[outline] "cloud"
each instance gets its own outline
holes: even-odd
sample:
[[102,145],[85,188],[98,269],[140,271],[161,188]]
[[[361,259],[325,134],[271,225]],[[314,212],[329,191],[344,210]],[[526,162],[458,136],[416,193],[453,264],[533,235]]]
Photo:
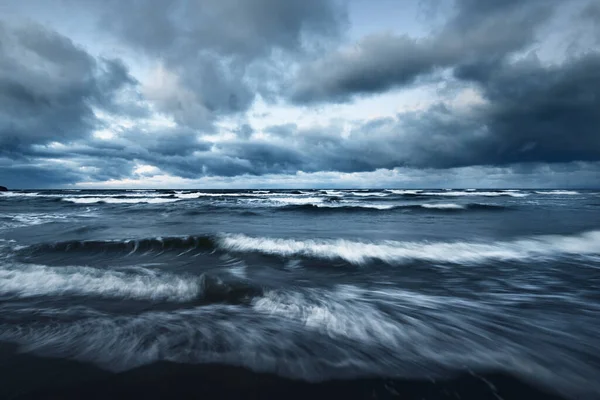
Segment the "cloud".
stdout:
[[271,126],[258,132],[248,126],[239,127],[247,134],[215,141],[204,140],[183,128],[125,129],[109,140],[80,141],[64,147],[50,146],[38,147],[32,157],[73,160],[82,165],[103,166],[96,171],[87,171],[90,180],[123,179],[131,175],[135,163],[156,167],[166,174],[194,180],[203,177],[233,177],[294,174],[298,171],[309,173],[326,172],[352,174],[399,168],[437,170],[452,168],[483,166],[509,168],[514,165],[534,165],[600,161],[600,116],[597,112],[600,107],[600,53],[591,53],[556,65],[544,65],[534,56],[519,61],[499,63],[492,68],[486,65],[471,64],[456,70],[458,82],[469,84],[453,97],[423,110],[398,113],[394,116],[354,122],[347,128],[344,121],[335,121],[323,126],[301,127],[293,123]]
[[171,1],[125,2],[114,0],[100,2],[90,0],[86,3],[96,8],[100,30],[110,32],[132,50],[160,62],[155,68],[146,89],[146,96],[154,102],[160,111],[174,116],[179,124],[198,129],[210,130],[215,120],[222,116],[244,112],[249,108],[258,92],[267,98],[275,88],[275,83],[286,71],[282,68],[272,68],[280,61],[285,65],[338,36],[345,21],[344,9],[334,0],[294,0],[290,1],[270,0],[243,0]]
[[13,27],[0,23],[0,155],[9,155],[30,144],[72,140],[85,137],[100,123],[93,110],[105,108],[122,112],[128,109],[126,104],[119,103],[119,93],[135,84],[135,80],[129,75],[125,66],[116,59],[95,59],[69,39],[43,27],[35,24]]
[[[182,184],[293,186],[294,180],[317,186],[372,185],[441,185],[448,181],[470,183],[483,178],[491,185],[510,186],[509,179],[544,184],[542,177],[556,180],[584,168],[579,177],[589,179],[600,161],[600,53],[597,46],[566,54],[564,59],[540,60],[536,53],[539,30],[558,14],[569,24],[581,22],[580,32],[595,34],[593,16],[598,7],[584,4],[569,15],[562,15],[556,0],[508,1],[457,0],[452,16],[429,36],[418,38],[396,33],[374,33],[363,38],[353,47],[329,51],[341,41],[346,19],[342,1],[225,0],[128,2],[89,0],[69,3],[75,11],[89,8],[97,21],[97,28],[125,48],[123,58],[102,57],[93,48],[80,46],[67,36],[35,24],[0,23],[0,180],[7,186],[50,187],[86,182],[87,186],[145,182],[178,182]],[[337,104],[428,81],[427,107],[404,107],[402,112],[382,113],[368,107],[361,115],[390,115],[362,120],[352,114],[350,104],[341,119]],[[258,96],[271,114],[270,118],[248,117]],[[280,115],[268,108],[274,104],[289,108],[299,107]]]
[[370,172],[341,173],[337,172],[318,172],[308,173],[299,171],[293,174],[245,175],[237,177],[206,176],[194,179],[183,178],[161,172],[151,176],[138,177],[138,176],[102,182],[91,181],[81,181],[71,187],[80,188],[96,188],[100,187],[109,189],[128,188],[182,188],[197,189],[202,188],[225,189],[316,188],[412,188],[417,189],[427,187],[450,188],[485,188],[489,187],[504,188],[595,188],[594,181],[600,167],[599,163],[568,163],[549,166],[544,164],[506,167],[467,167],[439,170],[402,168],[388,169],[380,169]]
[[479,64],[466,65],[456,71],[457,78],[471,81],[479,85],[489,103],[480,116],[481,124],[487,128],[488,135],[470,148],[471,154],[480,154],[481,160],[467,158],[465,162],[476,163],[487,159],[489,163],[502,163],[536,161],[543,162],[561,162],[577,160],[600,160],[600,115],[597,111],[600,107],[600,52],[592,52],[557,65],[544,66],[535,56],[513,63],[504,63],[493,68]]
[[451,68],[464,62],[491,62],[504,59],[507,55],[522,49],[532,43],[537,28],[550,17],[555,1],[551,0],[534,0],[526,2],[514,0],[492,0],[488,1],[458,0],[456,4],[456,15],[451,18],[442,29],[428,37],[418,39],[409,36],[386,33],[373,34],[362,39],[355,46],[329,54],[315,62],[305,65],[294,79],[290,96],[296,103],[329,102],[341,102],[351,100],[354,96],[376,93],[412,83],[418,79],[445,68]]

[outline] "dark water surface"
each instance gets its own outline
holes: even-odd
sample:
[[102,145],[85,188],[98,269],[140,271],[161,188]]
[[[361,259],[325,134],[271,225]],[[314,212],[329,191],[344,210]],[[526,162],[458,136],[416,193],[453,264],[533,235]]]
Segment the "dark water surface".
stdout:
[[[415,391],[426,382],[445,382],[447,396],[424,388],[417,398],[455,398],[476,383],[456,383],[457,376],[479,377],[490,398],[533,398],[524,392],[513,391],[519,381],[541,392],[573,399],[600,399],[600,193],[591,191],[426,190],[230,191],[48,191],[0,193],[0,345],[0,368],[12,391],[5,388],[4,396],[27,393],[28,380],[19,380],[28,367],[69,370],[69,385],[84,382],[89,367],[99,376],[127,376],[132,383],[140,366],[150,377],[165,361],[204,376],[232,374],[245,391],[244,380],[273,382],[267,394],[295,393],[310,396],[317,389],[328,395],[349,389],[358,397],[364,397],[361,389],[375,382],[414,382]],[[501,376],[512,381],[512,392],[497,387],[485,376]],[[384,398],[402,391],[385,384]]]

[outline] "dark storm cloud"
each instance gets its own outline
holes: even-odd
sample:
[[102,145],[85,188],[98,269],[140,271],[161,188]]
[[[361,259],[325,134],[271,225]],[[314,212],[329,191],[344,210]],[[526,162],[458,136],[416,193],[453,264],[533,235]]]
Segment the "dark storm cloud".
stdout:
[[487,127],[489,137],[481,141],[482,145],[472,148],[471,153],[481,155],[491,163],[524,162],[528,161],[561,162],[576,160],[600,160],[600,53],[593,52],[570,60],[561,65],[543,66],[537,58],[533,57],[511,64],[504,63],[491,68],[487,65],[466,65],[456,71],[456,76],[463,80],[471,80],[478,84],[489,104],[482,116],[481,124]]
[[10,188],[49,188],[80,181],[84,176],[75,172],[68,170],[59,165],[49,165],[44,163],[38,162],[15,163],[15,161],[0,158],[0,176],[3,186]]
[[[345,16],[342,8],[333,0],[253,0],[164,1],[156,0],[142,2],[102,1],[89,0],[100,16],[99,25],[103,31],[107,29],[133,49],[163,61],[167,71],[178,79],[179,87],[168,96],[162,96],[156,102],[161,111],[174,115],[178,123],[195,128],[210,129],[217,117],[248,110],[258,91],[268,98],[275,83],[286,72],[280,68],[270,68],[267,62],[274,58],[296,57],[338,35]],[[187,90],[193,95],[185,95]]]
[[410,84],[420,77],[429,75],[439,69],[450,68],[462,62],[488,62],[502,59],[507,55],[532,43],[536,28],[548,19],[556,0],[533,0],[525,2],[516,0],[457,0],[456,5],[456,15],[450,19],[440,31],[427,38],[416,39],[405,35],[377,34],[365,37],[352,48],[333,53],[314,63],[309,64],[301,69],[292,86],[291,98],[298,103],[347,101],[356,95],[382,92],[391,88]]
[[503,165],[517,163],[563,163],[575,161],[600,161],[600,53],[592,52],[556,65],[543,65],[534,55],[518,62],[476,63],[463,65],[454,72],[459,80],[476,85],[481,94],[483,103],[475,105],[468,111],[460,111],[441,102],[425,111],[401,113],[395,118],[383,118],[357,126],[346,139],[339,136],[294,131],[293,125],[275,127],[270,130],[283,137],[287,131],[288,141],[294,142],[306,154],[310,154],[314,169],[350,171],[360,171],[399,166],[423,168],[445,168],[476,165]]
[[[148,57],[150,70],[158,66],[148,85],[138,83],[121,60],[96,58],[64,36],[36,25],[0,26],[0,183],[9,186],[48,187],[72,183],[127,179],[150,176],[158,170],[169,175],[192,179],[208,176],[234,177],[307,172],[363,172],[398,168],[421,168],[428,174],[447,174],[441,169],[487,165],[503,171],[514,167],[519,176],[547,169],[551,176],[559,166],[576,170],[578,161],[600,162],[600,54],[594,47],[551,64],[539,61],[533,53],[523,58],[523,53],[534,45],[537,30],[549,19],[557,2],[553,0],[457,1],[454,15],[428,38],[419,39],[388,34],[366,36],[354,49],[326,54],[326,40],[338,38],[345,16],[337,1],[230,0],[121,2],[89,0],[71,3],[73,7],[90,6],[99,17],[99,27],[107,30],[134,55]],[[444,93],[439,103],[425,109],[367,121],[331,120],[330,125],[307,127],[302,122],[290,121],[262,129],[250,125],[244,114],[258,94],[269,100],[291,100],[302,103],[347,101],[358,95],[378,93],[436,77],[440,70],[448,71],[444,83],[453,90]],[[575,16],[585,29],[598,24],[593,17],[599,8],[592,3]],[[481,98],[466,106],[457,106],[456,99],[446,98],[468,88]],[[295,61],[301,66],[294,85],[287,87],[281,83],[288,82]],[[226,133],[214,141],[208,133]],[[217,131],[219,126],[228,126],[228,132]],[[317,54],[326,55],[311,64]],[[231,116],[221,125],[220,117]],[[159,119],[151,108],[163,114]]]
[[99,142],[66,149],[46,149],[46,153],[38,153],[37,157],[53,158],[76,157],[79,163],[96,166],[95,160],[118,160],[121,166],[110,176],[116,179],[130,176],[134,162],[150,165],[172,175],[193,179],[203,176],[226,176],[280,174],[326,171],[361,172],[400,167],[435,169],[483,165],[507,166],[521,165],[520,174],[529,164],[538,169],[542,163],[570,163],[574,161],[600,161],[600,53],[591,53],[556,65],[544,65],[533,56],[517,62],[499,62],[495,64],[465,64],[456,71],[457,78],[479,89],[483,102],[462,110],[443,102],[423,111],[404,112],[392,117],[356,123],[344,136],[340,122],[317,128],[301,128],[292,123],[268,127],[262,131],[267,137],[261,140],[252,135],[213,144],[196,139],[185,130],[177,134],[170,130],[150,135],[135,131],[122,134],[123,148],[102,147]]
[[0,23],[0,154],[18,153],[23,148],[36,143],[45,143],[53,141],[69,141],[86,136],[100,124],[94,113],[94,108],[118,109],[114,98],[119,91],[135,83],[121,63],[115,60],[97,60],[73,43],[70,39],[37,25],[29,25],[13,28]]

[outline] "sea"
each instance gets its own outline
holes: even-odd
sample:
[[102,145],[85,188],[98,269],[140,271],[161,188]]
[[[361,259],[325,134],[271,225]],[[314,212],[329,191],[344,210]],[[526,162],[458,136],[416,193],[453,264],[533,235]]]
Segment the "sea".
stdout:
[[215,397],[292,398],[341,395],[346,398],[461,399],[600,399],[600,192],[587,190],[463,189],[439,190],[41,190],[0,192],[0,398],[110,398],[176,394],[173,398]]

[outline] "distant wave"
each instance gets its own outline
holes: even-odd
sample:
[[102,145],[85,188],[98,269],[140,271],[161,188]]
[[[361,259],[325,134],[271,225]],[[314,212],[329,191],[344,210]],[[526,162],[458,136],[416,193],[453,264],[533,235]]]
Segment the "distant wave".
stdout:
[[308,204],[290,205],[279,208],[284,211],[329,212],[343,212],[396,211],[401,211],[446,212],[474,210],[487,211],[498,211],[507,210],[510,208],[500,205],[472,203],[467,204],[445,203],[430,203],[402,205],[361,204],[339,205],[335,204]]
[[346,193],[353,196],[364,197],[386,197],[390,195],[389,193],[381,192],[349,192],[351,193]]
[[535,191],[536,194],[551,195],[579,195],[580,193],[576,191],[564,190],[554,190],[550,191]]
[[230,197],[253,198],[272,198],[284,197],[292,195],[307,195],[312,193],[294,192],[292,193],[282,192],[256,191],[252,192],[184,192],[178,191],[174,193],[176,197],[184,199],[190,199],[206,197]]
[[154,204],[169,203],[174,202],[182,200],[178,198],[150,197],[137,197],[133,198],[123,197],[66,197],[61,200],[65,201],[80,204],[100,204],[104,203],[111,204],[136,204],[141,203]]
[[449,210],[462,210],[468,208],[464,205],[463,205],[452,203],[442,203],[438,204],[423,204],[419,206],[428,209]]
[[526,197],[530,194],[512,191],[511,191],[505,190],[507,191],[454,191],[432,192],[422,192],[415,194],[421,196],[438,196],[453,197],[470,196],[493,197],[505,196],[510,197]]
[[422,190],[401,190],[389,189],[385,191],[392,193],[392,194],[403,195],[414,195],[418,194],[422,192]]
[[280,197],[282,198],[277,198],[269,199],[275,202],[285,204],[310,204],[323,202],[328,198],[324,197]]
[[317,212],[350,212],[373,211],[391,210],[397,207],[390,205],[379,205],[373,204],[351,205],[320,204],[299,204],[295,205],[289,205],[278,208],[278,210],[285,211],[294,211]]
[[7,192],[0,192],[0,198],[15,197],[35,197],[39,195],[39,193],[29,192],[17,192],[9,191]]

